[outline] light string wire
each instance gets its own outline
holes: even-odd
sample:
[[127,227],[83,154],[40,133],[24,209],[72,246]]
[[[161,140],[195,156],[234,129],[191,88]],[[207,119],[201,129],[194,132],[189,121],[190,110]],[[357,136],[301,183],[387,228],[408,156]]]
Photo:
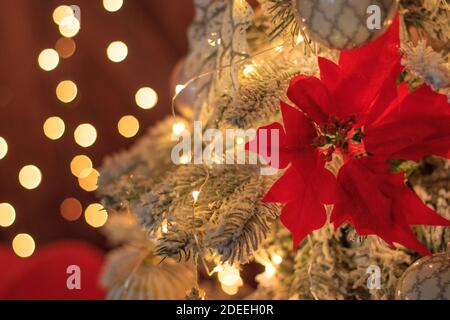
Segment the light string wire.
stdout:
[[[190,79],[183,84],[177,84],[182,86],[183,89],[177,92],[173,96],[171,100],[171,112],[175,122],[177,117],[176,112],[176,100],[182,93],[187,87],[196,81],[208,76],[215,74],[215,73],[223,71],[229,68],[235,67],[250,61],[262,55],[272,51],[275,51],[281,47],[285,48],[286,42],[277,45],[263,50],[248,57],[221,67],[215,70],[208,71],[201,74]],[[312,53],[317,56],[317,51],[319,50],[309,47]]]

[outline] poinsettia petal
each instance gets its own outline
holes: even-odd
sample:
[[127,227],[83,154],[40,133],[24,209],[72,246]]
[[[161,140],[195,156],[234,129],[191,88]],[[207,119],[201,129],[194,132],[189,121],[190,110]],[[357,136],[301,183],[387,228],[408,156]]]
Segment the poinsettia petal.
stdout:
[[384,240],[389,242],[389,239],[392,239],[392,242],[402,245],[421,254],[425,256],[431,255],[431,252],[419,241],[414,233],[411,229],[406,223],[397,222],[393,230],[391,237]]
[[[283,126],[279,123],[272,123],[272,124],[258,128],[255,139],[245,145],[245,149],[258,154],[271,166],[280,169],[285,169],[291,162],[292,152],[285,152],[286,136]],[[276,131],[278,137],[274,136],[274,140],[272,137]],[[277,161],[273,161],[273,159],[277,159]]]
[[406,221],[409,225],[419,225],[442,226],[450,226],[450,221],[444,218],[423,203],[415,193],[405,185],[403,174],[391,175],[388,183],[385,184],[382,188],[383,192],[388,195],[391,195],[394,200],[394,211],[398,212],[398,214],[405,217]]
[[335,204],[331,217],[331,221],[335,224],[339,225],[346,221],[350,223],[360,232],[365,233],[376,230],[382,230],[388,223],[391,217],[389,217],[390,209],[392,204],[390,200],[381,193],[378,188],[384,182],[384,176],[373,174],[358,160],[351,160],[342,167],[338,175],[338,181],[340,188],[339,200]]
[[373,122],[366,125],[364,141],[367,151],[380,156],[384,156],[387,158],[395,158],[415,160],[419,160],[425,156],[432,154],[436,155],[447,156],[449,152],[450,128],[450,110],[448,101],[446,96],[434,92],[426,84],[404,98],[395,102],[387,108],[385,112],[377,117]]
[[353,160],[342,168],[338,178],[343,191],[341,200],[334,207],[330,220],[337,226],[346,221],[353,225],[360,235],[377,235],[392,246],[395,242],[425,255],[429,254],[428,249],[418,241],[411,229],[411,224],[449,225],[449,221],[442,218],[426,207],[408,190],[403,181],[402,174],[382,174],[371,171],[371,166],[375,164],[372,158],[364,158]]
[[318,156],[317,165],[316,169],[311,172],[310,182],[315,193],[320,201],[325,204],[332,204],[336,202],[338,198],[339,192],[338,183],[336,178],[334,174],[330,171],[324,167],[325,162],[323,158],[319,154]]
[[358,93],[365,89],[366,85],[366,79],[360,76],[356,73],[352,74],[348,73],[335,63],[325,58],[319,58],[319,64],[321,75],[321,79],[327,88],[332,99],[331,106],[327,113],[330,115],[334,115],[341,119],[346,119],[352,116],[361,114],[364,111],[369,108],[370,104],[362,101]]
[[326,122],[330,113],[330,98],[326,87],[318,78],[304,75],[300,75],[292,79],[287,94],[290,100],[310,117],[315,122],[320,125]]
[[326,221],[326,217],[324,204],[332,203],[336,199],[337,181],[335,177],[325,168],[321,162],[316,162],[309,168],[304,167],[300,170],[295,166],[290,167],[285,173],[271,188],[264,198],[262,202],[281,203],[285,205],[282,211],[281,218],[282,222],[292,233],[295,247],[311,232],[323,226]]
[[410,93],[410,92],[406,83],[399,84],[400,86],[392,88],[390,83],[387,82],[382,94],[377,98],[372,107],[368,111],[368,112],[360,125],[364,125],[367,127],[374,126],[374,125],[383,121],[384,117],[397,108]]
[[399,30],[399,17],[397,15],[392,24],[384,34],[376,40],[365,46],[352,50],[342,51],[340,57],[339,66],[349,74],[357,76],[365,81],[359,83],[355,82],[354,92],[359,98],[359,102],[367,106],[377,97],[382,87],[388,79],[398,76],[402,70],[401,61]]
[[280,106],[282,114],[284,126],[286,134],[286,140],[284,146],[290,149],[300,149],[306,146],[311,146],[315,137],[317,137],[317,133],[310,119],[307,118],[304,113],[297,109],[283,102],[282,101]]
[[306,236],[312,232],[321,228],[325,225],[327,218],[325,207],[317,201],[312,200],[313,195],[306,192],[298,196],[299,197],[297,201],[288,203],[282,210],[280,218],[284,226],[289,229],[293,237],[293,243],[294,249],[303,241]]
[[306,188],[311,190],[317,200],[324,204],[331,204],[335,202],[336,197],[338,190],[336,177],[330,171],[324,167],[325,162],[322,157],[318,154],[316,150],[309,150],[297,153],[293,162],[293,166],[289,167],[280,179],[276,181],[264,198],[263,202],[286,203],[293,200]]
[[262,200],[263,202],[272,203],[278,203],[285,204],[294,200],[295,199],[301,187],[299,184],[299,175],[297,171],[294,167],[291,167],[283,174],[284,175],[275,182]]

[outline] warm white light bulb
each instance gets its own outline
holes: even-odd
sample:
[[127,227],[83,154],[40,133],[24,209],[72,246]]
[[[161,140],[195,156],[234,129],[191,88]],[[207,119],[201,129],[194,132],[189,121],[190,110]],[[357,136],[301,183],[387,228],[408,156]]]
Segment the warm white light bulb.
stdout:
[[198,191],[193,191],[192,194],[192,196],[194,200],[194,202],[197,202],[198,198],[200,194],[200,192]]
[[186,128],[185,124],[181,122],[174,124],[172,130],[173,128],[173,133],[178,136],[179,136],[183,133]]
[[274,276],[276,272],[276,270],[273,264],[269,262],[269,263],[266,264],[265,269],[265,273],[269,278]]

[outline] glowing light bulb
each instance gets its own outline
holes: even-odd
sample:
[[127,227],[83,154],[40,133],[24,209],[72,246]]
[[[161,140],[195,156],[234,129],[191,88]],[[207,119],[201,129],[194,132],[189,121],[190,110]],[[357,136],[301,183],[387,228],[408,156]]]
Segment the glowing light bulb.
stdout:
[[222,283],[221,286],[222,290],[228,295],[232,296],[236,295],[239,291],[239,286],[237,285],[228,286]]
[[228,264],[224,264],[226,265],[223,265],[223,269],[219,272],[218,277],[220,282],[226,286],[233,286],[239,283],[240,279],[240,274],[239,270],[235,267]]
[[135,99],[138,106],[143,109],[151,109],[155,107],[158,101],[158,96],[156,92],[152,88],[148,87],[144,87],[140,89],[139,89],[135,96]]
[[108,219],[108,214],[107,212],[101,204],[95,203],[88,206],[85,211],[85,219],[87,223],[91,226],[95,228],[99,228],[105,225]]
[[273,264],[269,262],[265,266],[265,274],[270,278],[274,276],[276,272],[276,270]]
[[185,154],[184,154],[180,157],[179,162],[180,164],[184,164],[184,165],[189,163],[191,159],[191,157],[189,155]]
[[106,10],[110,12],[116,12],[122,8],[123,4],[123,0],[103,0],[103,6],[105,9]]
[[7,203],[1,203],[0,206],[0,227],[9,227],[14,224],[14,222],[16,218],[16,213],[14,208],[11,204]]
[[184,90],[186,86],[181,84],[177,84],[179,85],[176,85],[175,89],[175,93],[178,95],[179,94]]
[[184,123],[180,122],[176,123],[175,123],[172,128],[173,133],[177,136],[179,136],[185,131],[186,127]]
[[39,55],[38,59],[38,63],[41,68],[46,71],[51,71],[55,69],[58,65],[60,60],[59,59],[59,55],[57,51],[53,49],[44,49]]
[[80,124],[76,129],[74,133],[74,136],[76,143],[82,147],[87,148],[91,146],[96,142],[97,138],[97,132],[94,126],[90,124]]
[[168,225],[167,221],[164,221],[161,226],[161,232],[165,234],[168,233],[169,229],[168,231]]
[[23,234],[19,234],[13,239],[12,246],[14,251],[16,255],[22,258],[27,258],[33,255],[33,254],[35,250],[35,242],[33,238],[28,234],[21,233]]
[[200,194],[200,191],[193,191],[192,194],[192,196],[194,200],[194,202],[198,202],[197,201]]
[[212,273],[218,273],[222,271],[223,270],[223,266],[221,265],[217,265],[212,271]]
[[1,137],[0,138],[0,160],[2,160],[7,155],[8,151],[8,145],[5,139]]
[[118,130],[121,135],[127,138],[131,138],[135,136],[139,132],[140,124],[139,126],[139,121],[133,116],[129,115],[121,118],[118,123]]
[[66,81],[61,81],[58,85],[56,89],[56,95],[59,100],[64,103],[68,103],[72,102],[76,98],[78,91],[78,89],[76,85],[73,81],[69,80],[64,80]]
[[272,257],[272,262],[277,265],[281,264],[283,260],[283,259],[280,255],[276,254],[275,253]]
[[300,34],[297,36],[296,43],[296,44],[300,44],[301,43],[305,40],[302,34]]
[[64,121],[60,118],[58,117],[49,117],[45,122],[43,126],[43,128],[45,136],[52,140],[56,140],[60,139],[63,135],[65,131],[65,125]]
[[42,175],[40,169],[33,165],[27,165],[20,170],[19,175],[19,181],[22,186],[26,189],[31,190],[36,189],[40,184],[42,180]]
[[243,71],[245,75],[249,75],[251,73],[255,71],[255,67],[254,66],[250,64],[251,65],[247,65],[245,66]]
[[124,61],[128,55],[128,48],[126,44],[120,41],[115,41],[110,44],[107,49],[107,55],[109,59],[113,62],[118,63]]

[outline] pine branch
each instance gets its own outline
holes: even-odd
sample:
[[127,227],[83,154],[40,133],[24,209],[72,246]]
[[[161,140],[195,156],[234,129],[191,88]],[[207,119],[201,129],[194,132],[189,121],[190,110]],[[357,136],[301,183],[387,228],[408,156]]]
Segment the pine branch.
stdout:
[[298,23],[296,16],[296,10],[292,0],[259,0],[262,8],[267,14],[270,18],[273,25],[272,29],[270,33],[270,38],[274,39],[280,36],[290,35],[293,39],[300,34],[300,26]]
[[161,181],[166,173],[173,165],[170,155],[173,147],[177,142],[172,140],[172,127],[175,122],[183,122],[189,128],[188,124],[181,119],[170,116],[150,129],[147,134],[140,139],[129,151],[123,151],[111,157],[106,158],[100,171],[99,186],[97,194],[101,199],[107,209],[117,210],[140,201],[141,195],[149,192],[153,185]]
[[260,179],[257,178],[244,185],[238,190],[219,207],[220,216],[216,227],[210,229],[206,234],[206,246],[218,252],[221,257],[222,262],[226,262],[233,264],[237,262],[242,263],[247,263],[254,253],[259,248],[263,240],[267,237],[270,230],[269,225],[270,220],[275,220],[278,215],[278,209],[275,205],[262,203],[261,199],[264,195],[266,191]]

